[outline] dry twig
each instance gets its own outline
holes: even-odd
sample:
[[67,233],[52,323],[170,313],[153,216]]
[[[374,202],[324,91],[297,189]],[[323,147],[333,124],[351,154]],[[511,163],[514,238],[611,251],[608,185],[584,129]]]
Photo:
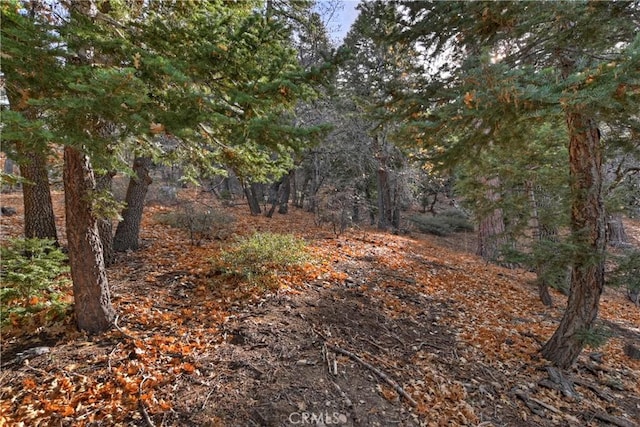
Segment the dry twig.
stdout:
[[520,398],[531,411],[532,413],[541,417],[545,417],[545,414],[538,402],[534,402],[527,394],[521,391],[516,391],[515,394],[516,397]]
[[121,334],[135,342],[136,340],[136,338],[125,331],[118,325],[119,314],[114,318],[113,325]]
[[148,427],[155,427],[155,426],[149,415],[142,399],[142,389],[143,385],[147,378],[145,375],[139,385],[138,396],[139,400],[139,404],[140,410],[143,416]]
[[402,396],[414,407],[419,404],[412,398],[410,394],[403,389],[400,385],[379,369],[365,361],[355,354],[332,344],[325,343],[328,349],[346,356],[370,370],[392,387],[396,392]]

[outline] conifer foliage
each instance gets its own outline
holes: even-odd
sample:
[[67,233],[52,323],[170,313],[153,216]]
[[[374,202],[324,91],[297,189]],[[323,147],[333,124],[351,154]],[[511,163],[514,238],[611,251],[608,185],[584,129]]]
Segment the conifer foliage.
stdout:
[[629,140],[638,130],[640,38],[637,31],[640,20],[640,9],[636,2],[521,3],[517,2],[396,2],[407,13],[396,27],[398,43],[413,42],[422,49],[425,65],[422,89],[394,97],[400,104],[412,130],[429,145],[440,147],[442,154],[440,160],[449,165],[467,157],[469,152],[480,152],[494,146],[505,146],[515,155],[527,153],[526,129],[541,123],[562,120],[566,123],[568,156],[565,163],[570,173],[570,218],[571,240],[575,248],[570,259],[572,269],[569,302],[559,328],[543,348],[544,357],[565,368],[573,364],[585,343],[579,338],[593,328],[604,283],[605,215],[603,204],[603,148],[608,143],[605,130],[608,123],[623,123],[627,131],[621,138]]
[[[131,171],[125,162],[130,155],[152,162],[185,162],[186,179],[223,172],[222,164],[252,182],[284,174],[291,168],[291,156],[320,130],[292,126],[286,115],[300,98],[314,96],[313,84],[321,81],[328,67],[318,67],[306,73],[298,64],[295,51],[290,47],[290,28],[261,9],[261,2],[228,3],[220,1],[176,2],[134,2],[90,1],[48,2],[11,0],[2,3],[3,67],[11,68],[7,84],[15,109],[2,117],[16,157],[33,149],[44,157],[50,149],[64,151],[69,253],[79,328],[97,333],[110,327],[115,317],[109,295],[98,225],[101,211],[94,172]],[[118,227],[131,235],[117,237],[116,243],[127,241],[126,249],[136,248],[143,200],[139,200],[126,211],[129,227]],[[159,136],[170,136],[175,143],[169,150],[157,141]],[[22,141],[33,141],[34,147],[25,145]]]

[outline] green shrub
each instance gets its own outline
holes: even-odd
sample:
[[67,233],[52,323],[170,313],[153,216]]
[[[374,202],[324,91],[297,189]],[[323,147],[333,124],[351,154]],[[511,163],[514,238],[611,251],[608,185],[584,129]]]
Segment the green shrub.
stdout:
[[572,260],[579,249],[568,240],[560,239],[558,240],[543,240],[538,242],[534,245],[531,262],[531,266],[537,269],[540,275],[537,280],[541,280],[549,286],[568,296],[571,279],[571,268]]
[[473,224],[471,224],[463,213],[457,210],[452,209],[441,213],[436,216],[424,215],[416,215],[409,219],[411,220],[421,232],[441,236],[446,236],[456,232],[470,231],[474,230]]
[[242,238],[228,250],[222,251],[219,260],[220,266],[226,274],[239,275],[250,280],[253,280],[262,276],[274,276],[283,271],[286,267],[305,263],[310,259],[306,249],[306,243],[301,239],[290,234],[266,233],[256,233],[248,237]]
[[221,238],[225,238],[229,233],[229,225],[233,222],[233,218],[229,215],[212,209],[205,209],[197,207],[192,204],[186,204],[177,211],[167,213],[159,214],[157,218],[159,222],[175,228],[179,228],[189,232],[190,239],[192,245],[199,245],[204,239]]
[[629,297],[634,303],[638,304],[640,300],[640,251],[636,250],[630,250],[621,255],[613,258],[617,265],[615,269],[607,275],[607,281],[609,285],[620,287],[625,286]]
[[68,285],[68,279],[62,277],[69,269],[66,255],[56,246],[52,240],[35,239],[10,239],[7,246],[0,247],[0,255],[2,262],[0,266],[0,302],[2,309],[0,320],[4,325],[12,314],[20,317],[45,310],[49,311],[54,314],[59,314],[65,311],[67,306],[61,299],[64,293],[64,287]]
[[592,349],[597,349],[603,346],[612,336],[612,331],[608,328],[602,325],[595,325],[589,329],[582,329],[577,331],[576,335],[578,339],[584,346],[588,346]]

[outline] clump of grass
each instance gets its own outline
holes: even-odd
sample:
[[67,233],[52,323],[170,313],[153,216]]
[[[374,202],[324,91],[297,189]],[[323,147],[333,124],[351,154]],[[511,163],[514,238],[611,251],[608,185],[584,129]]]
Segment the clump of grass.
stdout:
[[438,216],[422,215],[415,215],[410,219],[421,232],[441,236],[446,236],[456,232],[473,231],[474,227],[463,213],[457,210],[449,210],[436,215]]
[[58,317],[65,314],[69,305],[63,299],[66,290],[70,282],[65,275],[69,270],[67,262],[67,257],[55,244],[52,240],[32,238],[33,239],[9,239],[8,245],[0,247],[0,257],[2,261],[0,268],[0,304],[3,308],[0,312],[0,322],[4,327],[10,323],[20,323],[27,318],[36,315],[43,315],[50,318]]
[[284,273],[288,267],[302,265],[311,259],[307,251],[307,246],[305,241],[290,234],[283,234],[267,232],[258,232],[250,236],[241,238],[228,249],[222,251],[219,258],[215,263],[220,271],[227,275],[238,276],[254,284],[262,283],[268,286],[274,283],[279,275]]

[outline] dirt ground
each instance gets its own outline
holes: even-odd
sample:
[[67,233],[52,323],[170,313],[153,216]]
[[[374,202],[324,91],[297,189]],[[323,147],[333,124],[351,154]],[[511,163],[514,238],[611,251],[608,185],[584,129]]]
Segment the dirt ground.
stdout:
[[[300,210],[285,216],[247,218],[243,207],[227,209],[236,217],[236,234],[257,230],[288,231],[303,236],[322,263],[283,277],[279,287],[259,290],[223,278],[210,262],[228,241],[211,240],[193,247],[184,233],[156,223],[153,215],[170,208],[148,208],[143,225],[143,249],[121,255],[109,272],[113,302],[119,314],[117,329],[93,338],[74,331],[72,317],[53,324],[25,326],[3,333],[0,425],[269,426],[321,425],[360,426],[606,426],[639,426],[640,414],[640,363],[625,352],[630,345],[640,347],[640,312],[618,290],[607,290],[602,300],[601,316],[615,334],[603,348],[585,350],[574,368],[563,374],[573,382],[573,394],[550,380],[552,369],[537,353],[560,321],[565,297],[554,292],[555,308],[540,305],[529,273],[488,265],[452,242],[421,235],[395,236],[368,230],[354,230],[337,237]],[[20,226],[19,215],[3,221],[3,235],[14,233]],[[459,236],[459,241],[468,246],[469,236]],[[3,205],[19,201],[3,199]]]

